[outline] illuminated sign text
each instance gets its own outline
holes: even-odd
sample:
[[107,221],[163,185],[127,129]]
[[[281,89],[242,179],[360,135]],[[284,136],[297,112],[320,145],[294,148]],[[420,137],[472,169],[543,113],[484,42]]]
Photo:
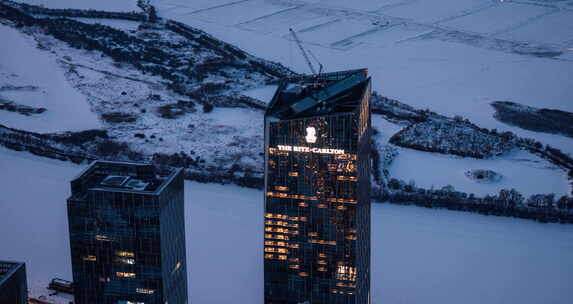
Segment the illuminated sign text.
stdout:
[[277,145],[278,150],[281,151],[286,151],[301,152],[308,153],[329,154],[343,154],[346,152],[342,149],[318,148],[313,148],[301,146],[278,145]]

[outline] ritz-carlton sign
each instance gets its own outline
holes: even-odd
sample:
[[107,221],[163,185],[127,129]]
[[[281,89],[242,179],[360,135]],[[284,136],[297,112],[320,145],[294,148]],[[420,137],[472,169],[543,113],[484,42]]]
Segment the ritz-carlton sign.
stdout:
[[338,149],[320,148],[313,148],[301,146],[279,145],[277,145],[278,150],[281,151],[285,151],[302,152],[309,153],[330,154],[343,154],[346,152],[342,149]]

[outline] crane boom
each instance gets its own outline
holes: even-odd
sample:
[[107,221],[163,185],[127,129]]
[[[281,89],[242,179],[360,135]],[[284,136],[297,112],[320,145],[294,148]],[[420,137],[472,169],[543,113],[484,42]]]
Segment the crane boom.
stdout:
[[290,28],[289,31],[290,31],[302,54],[313,75],[315,75],[317,74],[315,69],[310,60],[298,37],[292,28]]

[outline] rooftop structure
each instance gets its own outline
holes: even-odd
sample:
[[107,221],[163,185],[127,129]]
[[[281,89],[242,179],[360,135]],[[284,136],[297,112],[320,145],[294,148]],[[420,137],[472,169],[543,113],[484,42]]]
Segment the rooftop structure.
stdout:
[[79,304],[158,303],[184,304],[188,302],[184,215],[184,181],[181,169],[160,171],[152,165],[132,163],[101,161],[95,161],[75,178],[71,182],[72,195],[68,200],[68,211],[75,303]]
[[21,304],[26,304],[28,299],[27,290],[26,268],[24,263],[16,262],[0,261],[0,303]]

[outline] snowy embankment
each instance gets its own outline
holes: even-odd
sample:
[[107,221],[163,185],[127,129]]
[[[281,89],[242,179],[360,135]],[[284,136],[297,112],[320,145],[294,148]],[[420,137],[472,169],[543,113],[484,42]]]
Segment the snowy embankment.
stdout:
[[[373,303],[532,303],[571,303],[573,296],[570,286],[573,276],[573,225],[543,224],[530,221],[439,210],[374,203],[372,210],[372,285]],[[192,302],[202,304],[235,302],[239,298],[241,303],[262,303],[262,260],[263,205],[261,191],[231,186],[186,182],[186,223],[190,294]],[[29,285],[34,295],[48,294],[44,287],[53,276],[71,280],[69,244],[65,201],[69,194],[69,180],[85,167],[37,157],[24,152],[15,152],[0,148],[0,184],[2,188],[0,199],[0,239],[4,245],[0,253],[0,259],[19,260],[27,263]],[[67,303],[70,298],[58,297],[60,303]]]
[[97,115],[90,110],[90,106],[85,96],[72,87],[65,77],[63,69],[56,62],[56,56],[38,48],[37,43],[33,38],[25,35],[13,28],[5,25],[0,25],[0,35],[3,45],[0,49],[0,98],[17,104],[35,108],[46,108],[45,112],[28,116],[19,113],[0,110],[0,123],[15,128],[42,133],[94,129],[101,127]]
[[26,3],[34,5],[41,5],[45,7],[63,9],[88,9],[123,12],[136,11],[140,9],[137,6],[137,0],[124,0],[120,1],[114,0],[83,1],[74,0],[25,0],[20,2]]

